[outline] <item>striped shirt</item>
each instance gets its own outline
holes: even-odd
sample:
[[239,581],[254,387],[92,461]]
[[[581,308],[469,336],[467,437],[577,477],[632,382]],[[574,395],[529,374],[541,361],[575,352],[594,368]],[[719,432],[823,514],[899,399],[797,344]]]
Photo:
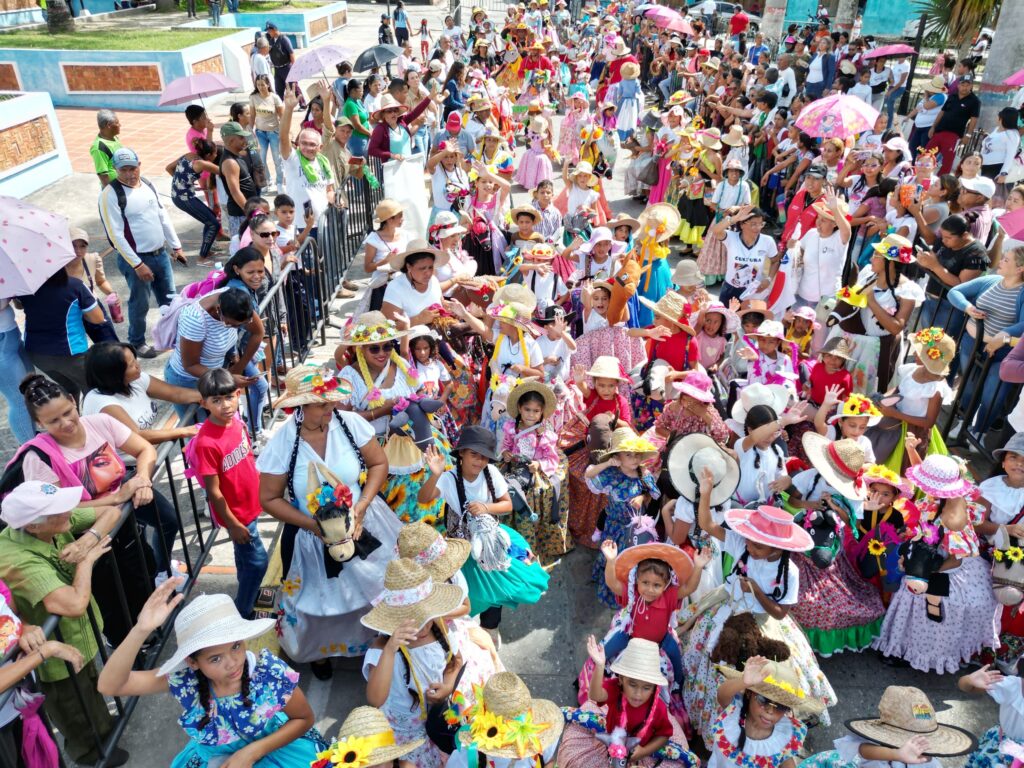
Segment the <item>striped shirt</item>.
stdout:
[[197,302],[182,309],[179,315],[178,326],[178,335],[179,343],[175,348],[169,363],[174,371],[184,376],[193,376],[184,367],[182,362],[180,340],[186,340],[202,343],[199,363],[208,368],[223,367],[226,354],[237,345],[238,329],[230,327],[213,317]]
[[1001,283],[992,286],[980,294],[976,303],[977,308],[985,312],[985,331],[987,335],[993,335],[1002,332],[1005,328],[1018,322],[1017,302],[1022,286],[1011,289],[1004,289]]

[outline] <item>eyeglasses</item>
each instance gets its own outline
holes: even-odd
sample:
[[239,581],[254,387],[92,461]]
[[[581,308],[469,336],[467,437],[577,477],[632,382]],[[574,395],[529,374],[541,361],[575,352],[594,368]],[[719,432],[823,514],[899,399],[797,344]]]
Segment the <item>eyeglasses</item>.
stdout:
[[280,230],[272,230],[274,231],[260,232],[256,233],[258,236],[266,238],[270,237],[275,238],[280,235]]
[[375,344],[366,346],[366,351],[371,354],[378,354],[383,351],[387,351],[390,349],[390,345],[386,344]]
[[761,707],[769,711],[778,711],[784,716],[788,716],[791,712],[791,708],[782,705],[759,694],[754,694],[754,698]]

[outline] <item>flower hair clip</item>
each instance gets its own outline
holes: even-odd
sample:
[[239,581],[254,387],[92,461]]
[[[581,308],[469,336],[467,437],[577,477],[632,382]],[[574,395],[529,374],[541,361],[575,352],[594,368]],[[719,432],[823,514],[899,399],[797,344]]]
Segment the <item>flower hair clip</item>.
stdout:
[[893,245],[888,248],[886,252],[887,258],[906,264],[911,263],[913,259],[913,252],[911,248],[904,246],[902,247]]

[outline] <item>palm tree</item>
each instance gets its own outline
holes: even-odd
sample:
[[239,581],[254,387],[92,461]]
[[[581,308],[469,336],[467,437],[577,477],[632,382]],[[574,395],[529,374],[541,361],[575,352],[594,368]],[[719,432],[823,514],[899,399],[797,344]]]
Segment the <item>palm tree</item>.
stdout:
[[47,30],[49,34],[63,34],[74,33],[75,29],[75,23],[68,6],[65,0],[48,0],[46,9],[47,23]]
[[1011,90],[1002,85],[1003,81],[1020,68],[1024,59],[1024,0],[1004,0],[994,27],[994,33],[991,46],[982,75],[985,87],[975,89],[982,102],[982,113],[978,126],[989,130],[994,127],[996,115],[1000,109],[1010,105]]
[[[947,39],[950,44],[959,48],[969,44],[974,35],[994,17],[1000,4],[999,0],[917,0],[914,4],[918,14],[925,13],[928,17],[927,21],[929,32],[934,32]],[[1013,5],[1013,0],[1006,0],[1003,5]]]

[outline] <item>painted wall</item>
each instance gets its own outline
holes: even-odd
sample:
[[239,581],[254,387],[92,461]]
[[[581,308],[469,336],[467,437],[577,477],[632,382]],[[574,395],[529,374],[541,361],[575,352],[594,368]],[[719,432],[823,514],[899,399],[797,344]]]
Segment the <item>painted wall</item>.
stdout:
[[[257,12],[223,13],[220,18],[220,27],[248,27],[264,30],[267,21],[276,24],[280,32],[288,37],[294,48],[302,48],[309,47],[311,42],[321,38],[340,28],[340,25],[332,27],[332,16],[339,11],[347,13],[347,2],[342,1],[326,5],[316,9],[302,9],[291,12]],[[206,28],[210,26],[210,19],[203,18],[181,26]],[[328,23],[316,25],[316,22],[325,18]],[[319,33],[313,31],[312,27],[319,29]]]
[[863,17],[862,35],[868,34],[887,37],[897,37],[901,35],[905,23],[912,18],[919,18],[921,12],[908,2],[901,3],[888,0],[867,0]]
[[0,141],[2,143],[5,130],[40,117],[45,118],[48,123],[54,146],[53,151],[32,159],[20,166],[0,172],[0,195],[22,198],[72,173],[71,165],[49,93],[23,93],[14,99],[3,101],[0,110]]
[[[39,23],[43,22],[42,10],[35,6],[34,8],[0,12],[0,29]],[[72,0],[74,7],[74,13],[81,15],[82,4],[93,15],[103,15],[114,11],[114,0]]]

